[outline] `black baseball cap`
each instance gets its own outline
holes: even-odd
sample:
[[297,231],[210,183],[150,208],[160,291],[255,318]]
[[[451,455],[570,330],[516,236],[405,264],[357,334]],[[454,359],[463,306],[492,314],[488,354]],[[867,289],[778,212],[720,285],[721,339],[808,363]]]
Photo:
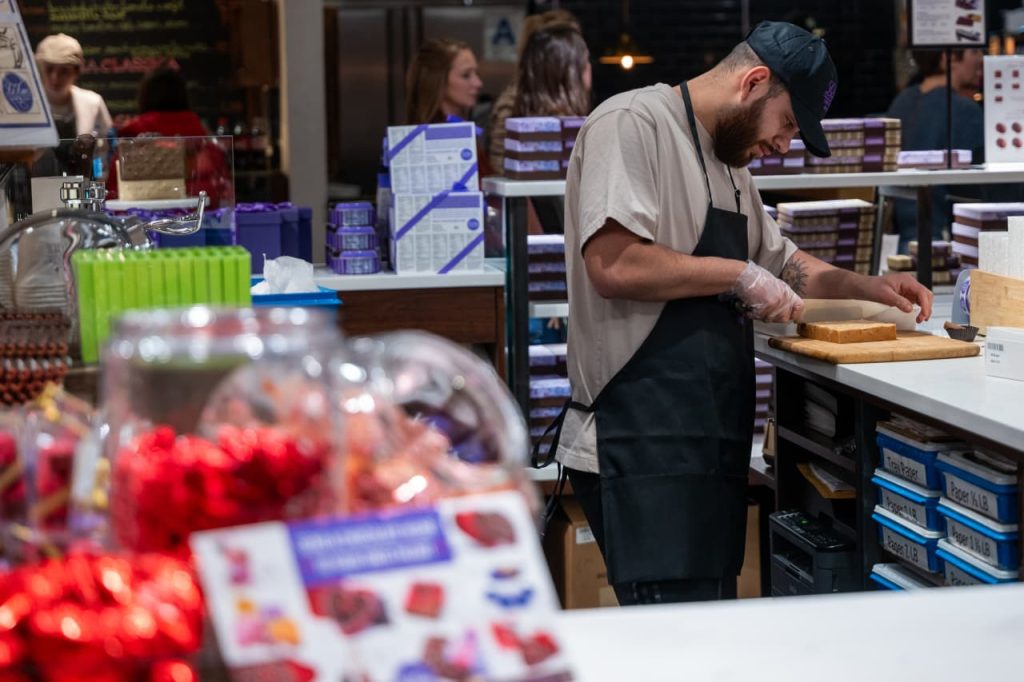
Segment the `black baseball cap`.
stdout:
[[837,88],[837,72],[823,40],[801,28],[786,22],[763,21],[746,37],[746,42],[761,60],[785,85],[790,95],[795,116],[803,140],[808,150],[818,157],[828,157],[832,154],[820,122],[825,116],[834,98]]

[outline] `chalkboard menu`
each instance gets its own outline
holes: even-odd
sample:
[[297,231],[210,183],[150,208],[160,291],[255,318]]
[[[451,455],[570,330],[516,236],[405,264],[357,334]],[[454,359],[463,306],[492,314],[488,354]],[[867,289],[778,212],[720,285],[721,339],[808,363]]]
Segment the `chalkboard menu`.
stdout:
[[215,125],[217,118],[228,112],[232,93],[229,88],[231,73],[228,31],[221,8],[226,3],[212,0],[21,0],[19,4],[33,48],[48,34],[62,32],[72,36],[82,43],[85,63],[78,85],[102,94],[113,117],[137,115],[136,97],[138,85],[145,73],[165,61],[177,66],[186,79],[192,107],[209,126]]

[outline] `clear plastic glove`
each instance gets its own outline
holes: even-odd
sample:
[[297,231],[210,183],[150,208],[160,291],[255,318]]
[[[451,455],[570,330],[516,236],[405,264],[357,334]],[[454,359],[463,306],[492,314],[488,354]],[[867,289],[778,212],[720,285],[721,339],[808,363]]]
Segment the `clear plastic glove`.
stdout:
[[732,291],[746,305],[748,317],[767,322],[786,322],[798,319],[804,308],[803,300],[794,292],[788,284],[752,261],[748,261],[747,265],[733,284]]

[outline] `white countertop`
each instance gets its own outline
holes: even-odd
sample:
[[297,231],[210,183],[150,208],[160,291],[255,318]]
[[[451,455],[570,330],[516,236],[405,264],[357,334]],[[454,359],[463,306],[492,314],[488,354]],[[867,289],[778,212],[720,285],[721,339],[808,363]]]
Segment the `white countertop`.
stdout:
[[886,172],[777,175],[754,175],[754,181],[759,190],[871,187],[916,187],[938,185],[965,185],[995,183],[1024,182],[1024,164],[992,164],[959,170],[918,170],[910,169]]
[[724,682],[862,682],[866,680],[910,680],[949,681],[1014,679],[1024,663],[1020,642],[1024,632],[1024,585],[932,589],[903,593],[869,592],[853,594],[742,600],[735,602],[566,611],[559,614],[560,633],[580,681],[642,680],[646,682],[689,680]]
[[[918,170],[910,169],[886,172],[767,175],[754,175],[754,181],[759,190],[810,189],[868,187],[915,187],[937,185],[966,185],[988,183],[1003,183],[1024,182],[1024,164],[992,164],[959,170]],[[535,181],[512,180],[498,176],[489,176],[482,179],[482,188],[484,192],[497,196],[509,197],[560,196],[565,192],[565,180]]]
[[315,280],[318,285],[339,291],[361,291],[474,287],[504,287],[506,276],[503,266],[499,267],[488,259],[482,272],[438,274],[398,274],[390,272],[367,275],[339,275],[325,267],[318,267],[315,272]]
[[835,365],[770,347],[767,336],[759,334],[755,336],[755,352],[768,361],[777,360],[948,424],[1024,452],[1024,382],[986,376],[982,354],[976,357],[904,362],[889,362]]

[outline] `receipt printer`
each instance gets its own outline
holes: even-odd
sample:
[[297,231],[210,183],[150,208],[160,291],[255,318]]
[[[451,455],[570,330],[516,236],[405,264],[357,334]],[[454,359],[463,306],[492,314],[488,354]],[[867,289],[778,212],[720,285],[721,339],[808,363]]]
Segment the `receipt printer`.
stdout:
[[769,515],[769,523],[771,554],[771,580],[772,596],[802,595],[854,591],[860,588],[854,542],[825,523],[812,518],[800,511],[779,511]]

